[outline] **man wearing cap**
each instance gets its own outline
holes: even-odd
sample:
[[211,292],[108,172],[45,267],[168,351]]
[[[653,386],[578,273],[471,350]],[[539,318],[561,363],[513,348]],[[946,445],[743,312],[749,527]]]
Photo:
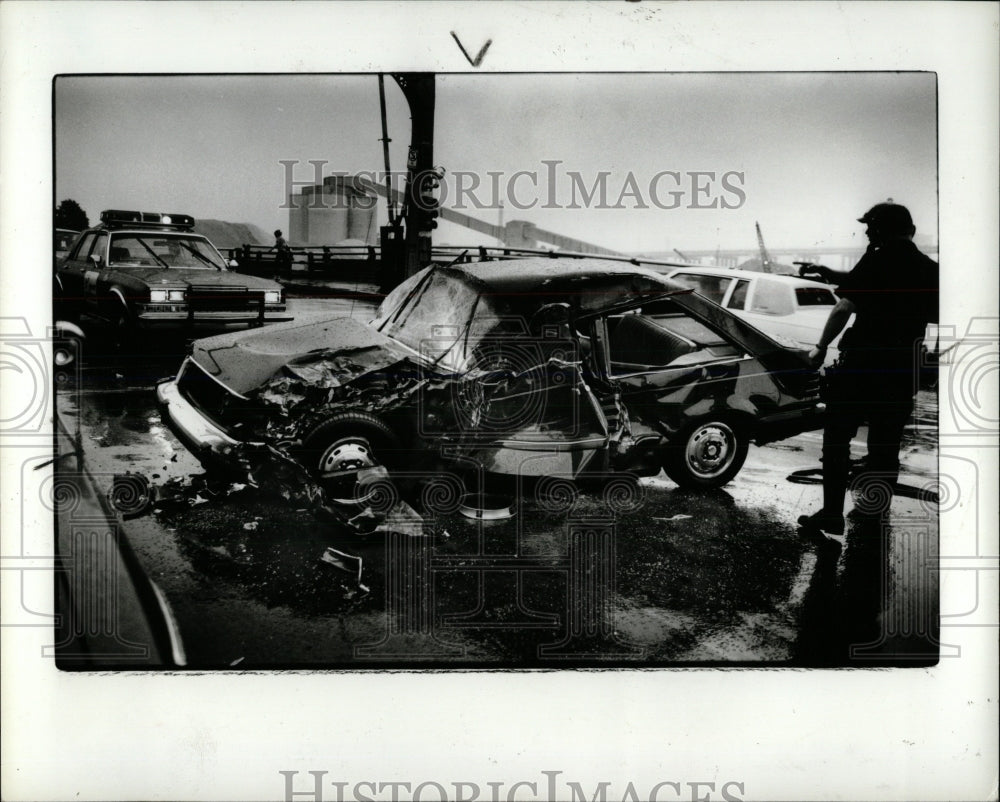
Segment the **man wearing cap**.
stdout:
[[821,265],[805,265],[799,270],[802,275],[813,274],[838,285],[836,292],[839,298],[809,358],[820,365],[830,344],[855,315],[855,321],[839,342],[840,359],[826,370],[827,419],[823,441],[823,508],[812,515],[799,517],[799,525],[806,529],[839,536],[844,532],[843,508],[850,477],[850,443],[862,423],[868,423],[868,455],[863,473],[856,478],[858,512],[879,515],[887,511],[899,470],[899,449],[904,427],[910,416],[917,387],[922,341],[928,323],[938,321],[938,264],[919,251],[912,241],[915,230],[909,210],[895,203],[879,203],[857,220],[865,224],[870,247],[852,270],[844,274]]

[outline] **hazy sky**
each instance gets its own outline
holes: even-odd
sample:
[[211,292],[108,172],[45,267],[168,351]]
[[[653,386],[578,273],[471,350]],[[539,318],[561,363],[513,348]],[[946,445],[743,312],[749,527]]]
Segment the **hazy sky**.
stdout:
[[[501,173],[501,189],[520,169],[539,173],[537,189],[526,176],[516,180],[517,201],[536,208],[520,210],[505,202],[504,219],[526,219],[542,227],[627,252],[745,247],[755,242],[754,222],[759,220],[769,247],[863,244],[863,227],[854,220],[869,206],[888,197],[910,206],[919,232],[936,241],[937,214],[935,77],[928,73],[737,74],[455,74],[437,76],[435,162],[448,170],[446,206],[454,203],[454,174],[465,170],[483,176],[478,198],[491,202],[489,171]],[[326,161],[323,174],[383,169],[377,76],[275,75],[269,76],[117,77],[63,77],[55,80],[56,200],[76,199],[94,220],[104,207],[173,211],[288,230],[283,160],[299,160],[293,179],[311,183],[315,172],[310,160]],[[553,193],[545,160],[556,160],[555,200],[565,207],[570,200],[574,171],[588,190],[605,170],[608,205],[615,205],[624,190],[623,209],[541,208]],[[408,109],[395,81],[385,79],[393,170],[403,170],[409,135]],[[443,223],[435,241],[462,244],[481,242],[481,235]],[[709,194],[693,195],[690,172],[715,172],[717,179],[697,178]],[[687,208],[717,199],[739,208]],[[739,195],[720,184],[724,173],[743,173],[728,180],[742,191]],[[467,212],[496,222],[497,209]],[[680,185],[664,171],[680,173]],[[684,192],[672,202],[670,190]]]

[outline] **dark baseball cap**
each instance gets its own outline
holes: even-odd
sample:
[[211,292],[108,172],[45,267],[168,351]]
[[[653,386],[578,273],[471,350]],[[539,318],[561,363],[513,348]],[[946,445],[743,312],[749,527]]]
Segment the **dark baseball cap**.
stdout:
[[885,231],[892,231],[904,234],[911,234],[914,228],[911,215],[906,207],[896,203],[879,203],[869,209],[858,221]]

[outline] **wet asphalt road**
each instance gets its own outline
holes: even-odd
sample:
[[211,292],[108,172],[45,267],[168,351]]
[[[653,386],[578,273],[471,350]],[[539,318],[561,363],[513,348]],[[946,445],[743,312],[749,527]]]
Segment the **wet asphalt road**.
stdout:
[[[725,489],[709,492],[681,491],[662,474],[639,482],[582,488],[523,487],[514,518],[501,521],[472,521],[457,512],[457,496],[444,488],[424,507],[425,537],[377,532],[361,536],[282,498],[224,485],[199,490],[203,469],[166,428],[155,403],[154,382],[175,373],[186,346],[181,340],[147,345],[131,358],[111,354],[97,326],[89,330],[81,366],[58,387],[57,410],[64,427],[78,435],[87,467],[104,493],[111,490],[114,474],[143,474],[152,486],[185,485],[185,502],[122,521],[122,530],[147,573],[165,593],[178,621],[190,668],[269,668],[662,666],[704,664],[836,665],[927,664],[935,655],[937,510],[926,498],[896,497],[890,526],[851,521],[844,543],[817,542],[796,531],[795,519],[819,506],[819,484],[789,482],[789,473],[819,465],[820,432],[751,450],[745,468]],[[904,446],[902,482],[916,489],[933,488],[937,461],[935,395],[922,392]],[[292,299],[298,317],[335,311],[367,318],[371,307],[348,300]],[[361,561],[361,578],[320,559],[329,547]],[[863,454],[863,430],[854,455]]]

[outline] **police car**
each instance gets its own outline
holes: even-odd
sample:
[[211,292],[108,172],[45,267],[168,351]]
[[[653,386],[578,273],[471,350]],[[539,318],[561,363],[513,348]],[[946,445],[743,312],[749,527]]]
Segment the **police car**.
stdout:
[[84,231],[56,272],[55,288],[57,307],[105,320],[114,326],[122,343],[139,330],[211,328],[223,330],[232,326],[255,326],[293,320],[287,309],[282,286],[271,280],[232,272],[236,262],[227,262],[207,238],[194,232],[195,219],[189,215],[107,210],[101,214],[99,227]]

